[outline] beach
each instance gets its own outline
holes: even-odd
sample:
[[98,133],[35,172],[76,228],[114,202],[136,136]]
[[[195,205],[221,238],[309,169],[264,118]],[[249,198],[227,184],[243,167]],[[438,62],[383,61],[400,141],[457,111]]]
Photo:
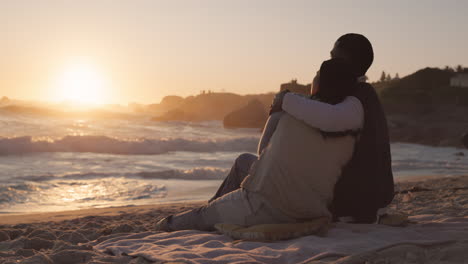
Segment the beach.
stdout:
[[[391,143],[392,169],[397,183],[395,200],[387,210],[387,215],[408,215],[410,223],[400,221],[397,226],[336,223],[330,228],[326,237],[308,236],[284,241],[268,242],[235,241],[228,236],[214,232],[182,231],[167,233],[156,232],[154,223],[166,216],[203,205],[216,191],[237,157],[244,152],[254,153],[260,134],[257,129],[225,129],[219,121],[195,123],[183,122],[152,122],[145,116],[136,115],[128,119],[82,120],[59,118],[35,118],[30,115],[0,115],[0,123],[9,130],[0,131],[0,263],[167,263],[175,260],[181,263],[349,263],[353,259],[364,258],[371,263],[403,263],[415,256],[423,262],[425,258],[446,260],[450,263],[459,263],[452,258],[464,256],[466,250],[454,250],[459,247],[467,249],[464,239],[468,238],[467,185],[468,160],[464,149],[452,147],[438,147],[404,143]],[[447,249],[457,251],[448,255]]]
[[[207,201],[191,201],[186,202],[149,205],[103,208],[44,213],[9,215],[0,216],[0,263],[145,263],[149,261],[141,256],[135,257],[126,255],[116,256],[97,250],[93,247],[99,243],[126,234],[135,234],[149,232],[154,232],[154,224],[163,217],[202,205]],[[437,223],[444,222],[444,219],[460,219],[461,222],[468,223],[468,176],[442,177],[433,177],[414,177],[409,180],[397,180],[395,187],[396,195],[394,201],[388,208],[387,214],[398,213],[408,215],[410,221],[409,226],[424,222],[425,225],[432,222]],[[353,263],[341,261],[346,260],[350,261],[354,258],[367,258],[368,263],[414,263],[410,260],[417,254],[419,263],[427,263],[419,256],[433,257],[437,250],[440,254],[451,253],[444,255],[445,263],[464,263],[456,261],[462,259],[468,259],[468,244],[464,241],[460,240],[453,243],[422,247],[418,246],[394,246],[392,255],[388,253],[390,249],[376,252],[358,252],[354,255],[325,258],[313,263]],[[401,229],[409,228],[402,225]],[[224,263],[221,258],[220,263]]]

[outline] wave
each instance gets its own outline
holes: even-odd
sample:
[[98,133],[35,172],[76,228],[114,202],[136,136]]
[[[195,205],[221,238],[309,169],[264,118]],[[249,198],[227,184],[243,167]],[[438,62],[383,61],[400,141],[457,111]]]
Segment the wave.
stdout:
[[19,177],[15,177],[14,182],[4,183],[0,183],[0,213],[4,212],[10,207],[14,207],[18,205],[27,206],[30,204],[49,206],[57,206],[64,201],[68,203],[81,204],[98,204],[107,206],[113,203],[122,202],[125,204],[131,201],[142,200],[154,200],[166,197],[168,194],[168,190],[165,185],[158,182],[148,181],[148,179],[171,179],[194,180],[206,180],[221,179],[227,174],[228,170],[208,167],[185,170],[145,171],[133,173],[98,173],[94,172],[59,175],[46,175]]
[[238,152],[245,151],[254,152],[258,141],[257,137],[246,137],[215,140],[195,140],[179,138],[169,139],[150,139],[124,140],[103,136],[89,136],[66,136],[60,139],[50,141],[48,140],[33,140],[32,136],[27,136],[11,138],[0,138],[0,155],[10,155],[45,152],[83,152],[112,154],[131,155],[145,155],[162,154],[177,151],[204,152],[213,152],[217,151],[234,152]]
[[223,169],[207,167],[200,168],[196,168],[188,170],[175,170],[153,171],[145,171],[133,173],[117,173],[113,172],[105,173],[92,172],[82,173],[73,173],[61,175],[53,175],[53,174],[34,176],[29,176],[15,177],[16,180],[38,182],[58,180],[87,180],[92,179],[115,178],[130,178],[153,179],[170,179],[193,180],[214,180],[223,179],[227,174],[229,170],[227,169]]
[[64,181],[51,183],[47,182],[25,182],[0,186],[0,211],[14,205],[22,204],[49,205],[57,205],[57,203],[102,203],[107,203],[115,201],[132,201],[137,200],[162,198],[167,195],[167,188],[163,185],[158,185],[119,178],[121,179],[99,179],[88,181]]

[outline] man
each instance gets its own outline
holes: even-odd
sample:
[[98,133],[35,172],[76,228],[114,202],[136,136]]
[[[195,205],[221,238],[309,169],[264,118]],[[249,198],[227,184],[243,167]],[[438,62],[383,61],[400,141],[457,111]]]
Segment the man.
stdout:
[[[272,108],[279,108],[298,119],[313,127],[318,128],[323,131],[334,132],[359,129],[361,133],[351,161],[344,169],[341,177],[335,186],[334,199],[330,207],[335,220],[341,217],[352,217],[352,221],[359,223],[371,223],[376,221],[378,209],[385,207],[392,201],[394,194],[394,185],[391,167],[391,158],[386,117],[376,93],[370,84],[362,82],[358,87],[354,95],[346,98],[342,103],[335,105],[330,105],[307,99],[291,93],[278,93]],[[341,36],[336,42],[331,52],[331,58],[343,58],[353,66],[355,77],[363,80],[365,74],[373,61],[373,51],[371,43],[363,35],[351,33]],[[230,172],[211,201],[223,195],[239,188],[241,183],[248,174],[251,166],[257,157],[251,154],[242,154],[236,160]],[[273,131],[265,131],[259,146],[259,155],[265,146]]]

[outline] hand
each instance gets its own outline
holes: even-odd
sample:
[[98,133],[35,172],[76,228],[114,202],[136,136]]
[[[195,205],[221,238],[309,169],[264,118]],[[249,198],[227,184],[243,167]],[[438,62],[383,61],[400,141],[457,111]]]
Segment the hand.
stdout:
[[271,115],[273,113],[282,111],[282,106],[283,100],[285,95],[290,92],[290,91],[286,89],[276,94],[271,106],[270,109],[269,115]]

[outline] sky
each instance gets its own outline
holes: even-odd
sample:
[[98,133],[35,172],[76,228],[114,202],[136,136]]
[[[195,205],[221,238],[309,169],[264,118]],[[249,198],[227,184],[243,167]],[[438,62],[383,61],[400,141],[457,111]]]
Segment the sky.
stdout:
[[468,36],[466,26],[468,22],[468,1],[444,0],[408,1],[346,0],[338,1],[212,0],[198,1],[166,0],[84,0],[78,1],[56,0],[0,0],[0,95],[26,100],[57,101],[87,96],[90,102],[125,104],[129,102],[156,103],[165,95],[187,96],[197,94],[202,90],[248,94],[278,91],[280,84],[296,79],[301,83],[310,83],[323,60],[329,59],[329,53],[336,39],[343,34],[353,32],[364,34],[373,44],[375,55],[374,63],[367,74],[371,81],[377,80],[383,70],[393,75],[398,72],[401,77],[425,67],[468,66]]

